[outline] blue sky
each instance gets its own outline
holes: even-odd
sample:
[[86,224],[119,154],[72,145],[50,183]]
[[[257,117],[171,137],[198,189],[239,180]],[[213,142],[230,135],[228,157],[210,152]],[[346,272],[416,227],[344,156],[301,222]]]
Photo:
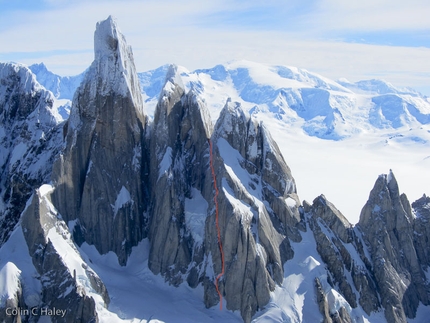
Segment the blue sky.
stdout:
[[0,0],[0,61],[14,61],[29,64],[43,62],[53,71],[61,75],[73,75],[79,73],[89,66],[93,58],[93,34],[96,22],[104,19],[111,14],[116,17],[119,27],[133,48],[137,69],[143,71],[169,63],[176,63],[189,69],[206,68],[235,59],[244,59],[270,64],[296,66],[310,70],[334,79],[344,77],[352,81],[373,78],[382,78],[398,86],[411,86],[430,96],[430,2],[426,0],[401,1],[397,0],[362,0],[356,3],[340,0],[264,0],[213,0],[206,2],[191,0],[146,0],[136,1],[64,0],[8,1]]

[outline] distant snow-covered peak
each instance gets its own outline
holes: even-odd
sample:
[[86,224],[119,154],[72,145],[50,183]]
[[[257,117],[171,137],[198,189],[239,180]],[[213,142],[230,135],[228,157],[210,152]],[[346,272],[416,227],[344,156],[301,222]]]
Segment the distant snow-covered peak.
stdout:
[[41,84],[48,90],[52,92],[54,96],[58,99],[66,99],[70,101],[73,99],[73,95],[83,79],[84,73],[74,76],[69,76],[63,77],[56,74],[47,69],[44,63],[40,63],[38,64],[34,64],[28,67],[33,73],[36,77],[37,81]]
[[402,88],[396,87],[392,84],[384,80],[378,79],[363,80],[353,83],[344,78],[338,80],[338,83],[354,92],[355,93],[375,95],[378,94],[403,94],[415,96],[423,96],[419,92],[413,89],[409,88]]
[[51,73],[43,62],[39,63],[33,64],[30,66],[29,65],[30,70],[35,74],[37,74],[41,72],[47,73]]
[[[42,89],[42,86],[38,83],[36,79],[27,66],[19,63],[0,63],[0,79],[4,80],[1,86],[5,86],[9,79],[11,85],[17,86],[24,90],[28,92],[34,92]],[[15,84],[11,83],[17,81],[19,82]],[[4,98],[4,95],[1,95],[1,98]]]
[[352,92],[334,81],[324,77],[316,73],[310,72],[304,69],[290,66],[270,65],[244,60],[234,60],[222,65],[218,65],[211,69],[199,70],[194,72],[207,73],[215,80],[224,81],[231,75],[240,82],[246,78],[258,84],[262,84],[267,85],[275,89],[284,88],[296,88],[313,87],[344,92]]
[[[382,80],[375,80],[352,83],[345,79],[334,81],[312,72],[295,67],[285,66],[274,66],[242,60],[231,62],[208,69],[201,69],[181,75],[187,88],[196,88],[199,96],[205,99],[212,114],[212,120],[216,121],[219,116],[227,98],[240,103],[245,112],[264,119],[275,119],[284,121],[289,129],[303,130],[307,135],[324,139],[341,140],[365,132],[388,128],[413,127],[430,123],[429,101],[418,93],[411,90],[399,89]],[[390,108],[395,101],[395,108]]]
[[[154,116],[158,99],[171,90],[173,84],[177,84],[186,92],[193,91],[197,97],[207,105],[212,121],[216,123],[228,97],[234,102],[239,102],[245,114],[251,114],[257,118],[282,120],[293,131],[304,131],[307,135],[324,139],[339,140],[370,131],[375,132],[385,129],[414,128],[430,123],[430,99],[411,89],[399,88],[383,80],[366,80],[353,83],[346,79],[332,80],[316,73],[292,66],[270,65],[243,60],[235,60],[209,68],[190,71],[184,67],[165,65],[153,70],[138,74],[144,109],[151,120]],[[116,71],[127,78],[126,89],[139,82],[130,78],[130,73],[123,68],[128,65],[127,53],[131,53],[117,27],[114,19],[110,17],[105,22],[99,23],[98,41],[104,40],[105,44],[99,44],[100,59],[104,62],[98,68]],[[115,57],[120,57],[118,69],[108,69],[109,60],[115,61]],[[123,87],[115,85],[118,78],[112,77],[111,87],[117,91]],[[114,49],[120,52],[108,54]],[[117,44],[113,37],[118,37]]]
[[[62,104],[56,100],[53,94],[45,89],[37,80],[35,76],[28,67],[22,64],[12,63],[0,63],[0,105],[2,108],[0,115],[0,124],[11,124],[16,121],[22,121],[26,119],[30,122],[34,121],[39,124],[51,126],[61,123],[65,119],[61,112]],[[18,104],[22,101],[25,104]]]

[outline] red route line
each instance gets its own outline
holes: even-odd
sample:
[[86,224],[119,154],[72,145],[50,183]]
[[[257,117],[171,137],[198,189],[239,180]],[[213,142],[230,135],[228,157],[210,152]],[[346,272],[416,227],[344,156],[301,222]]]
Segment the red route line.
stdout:
[[216,215],[216,227],[217,231],[218,243],[221,255],[221,260],[222,268],[221,273],[219,273],[215,280],[215,284],[216,290],[219,296],[220,302],[220,310],[222,310],[222,295],[219,289],[218,283],[220,278],[224,275],[225,271],[224,258],[223,248],[222,245],[220,229],[219,224],[219,218],[218,203],[217,199],[219,192],[217,186],[215,172],[213,164],[212,142],[209,138],[208,141],[210,147],[209,152],[210,150],[210,166],[214,184],[215,194],[214,199]]

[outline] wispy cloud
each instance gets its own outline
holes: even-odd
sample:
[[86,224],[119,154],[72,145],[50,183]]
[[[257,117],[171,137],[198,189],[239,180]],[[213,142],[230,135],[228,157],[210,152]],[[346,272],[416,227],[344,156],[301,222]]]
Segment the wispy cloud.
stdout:
[[426,1],[412,0],[408,2],[379,0],[354,2],[335,0],[293,0],[288,2],[279,0],[214,0],[205,2],[194,0],[103,1],[103,5],[97,0],[78,1],[48,0],[34,1],[31,7],[24,6],[24,1],[17,0],[13,6],[4,6],[5,1],[0,1],[2,8],[0,15],[0,60],[21,60],[28,64],[43,61],[55,72],[62,74],[76,74],[84,70],[92,62],[93,34],[96,21],[104,19],[111,14],[117,17],[119,25],[134,50],[137,68],[142,71],[168,63],[176,63],[191,69],[208,67],[234,59],[246,59],[273,64],[294,65],[318,72],[332,78],[345,77],[355,80],[377,76],[402,86],[413,86],[430,90],[430,50],[429,46],[430,22],[424,15],[430,11],[430,5]]
[[363,0],[359,2],[353,1],[329,0],[324,0],[319,2],[317,8],[311,17],[319,27],[324,27],[325,30],[342,30],[365,31],[402,30],[421,30],[430,28],[430,22],[428,15],[430,9],[430,5],[429,1],[417,0],[404,1],[398,0]]

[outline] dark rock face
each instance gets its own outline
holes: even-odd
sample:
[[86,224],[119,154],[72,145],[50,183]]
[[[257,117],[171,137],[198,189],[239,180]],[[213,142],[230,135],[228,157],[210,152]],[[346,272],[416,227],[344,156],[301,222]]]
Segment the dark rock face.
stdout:
[[67,124],[66,147],[57,163],[54,165],[53,178],[56,188],[53,198],[54,203],[66,221],[79,219],[76,235],[81,240],[95,245],[101,254],[113,251],[118,255],[120,264],[125,264],[132,247],[136,245],[146,235],[145,216],[148,196],[146,184],[146,149],[144,137],[145,118],[142,111],[142,101],[131,50],[118,30],[114,21],[110,18],[98,24],[95,34],[95,59],[75,95],[70,117]]
[[61,140],[61,125],[62,119],[54,107],[54,96],[39,85],[31,72],[27,67],[17,64],[7,63],[0,63],[0,70],[0,215],[0,246],[6,241],[19,219],[20,214],[23,210],[28,199],[36,188],[49,179],[54,159],[62,147]]
[[175,67],[171,67],[157,107],[150,138],[150,158],[152,202],[149,236],[151,243],[149,266],[155,274],[162,273],[170,283],[179,284],[185,276],[190,286],[194,287],[201,282],[205,287],[205,302],[207,306],[214,306],[218,301],[214,285],[215,278],[221,271],[222,263],[215,222],[214,179],[210,170],[210,140],[212,144],[213,163],[217,187],[221,240],[225,256],[225,273],[218,285],[227,302],[227,309],[240,310],[245,321],[249,321],[258,308],[262,308],[270,300],[269,292],[274,289],[275,282],[281,283],[283,275],[282,264],[293,256],[289,238],[297,242],[301,239],[297,226],[301,219],[298,209],[300,203],[297,196],[294,180],[276,145],[263,125],[246,118],[238,104],[228,101],[213,131],[207,108],[191,90],[187,94]]
[[[276,283],[281,284],[283,275],[283,264],[294,256],[290,243],[290,239],[296,242],[302,240],[297,227],[301,219],[298,209],[300,204],[296,192],[295,183],[290,171],[272,138],[263,125],[245,117],[238,103],[228,101],[221,113],[212,136],[214,151],[214,164],[219,194],[218,198],[220,230],[225,259],[225,273],[219,283],[227,302],[227,309],[240,310],[245,322],[249,322],[256,311],[269,302],[270,291],[274,289]],[[206,254],[212,257],[215,273],[221,273],[221,260],[215,224],[215,215],[213,210],[206,222],[205,240]],[[210,293],[210,289],[205,285],[206,292]]]
[[324,233],[319,224],[316,221],[311,224],[311,228],[315,237],[318,252],[321,256],[322,259],[327,265],[328,270],[333,278],[332,282],[333,286],[337,285],[341,293],[353,308],[357,307],[357,301],[351,285],[349,284],[346,276],[351,269],[351,264],[350,255],[342,244],[335,238],[331,239]]
[[368,315],[379,310],[381,305],[375,283],[373,277],[373,273],[366,268],[367,267],[360,266],[354,263],[352,269],[351,274],[355,288],[360,291],[359,304]]
[[430,197],[425,195],[411,204],[416,216],[414,223],[414,243],[419,261],[422,266],[430,266],[430,248],[428,248],[428,243],[430,240]]
[[324,195],[322,195],[313,200],[312,211],[313,215],[317,218],[319,218],[325,222],[327,226],[331,229],[342,242],[347,243],[352,242],[353,236],[352,226],[349,222],[343,215],[333,204],[326,199]]
[[[364,240],[369,249],[373,266],[373,272],[381,299],[382,305],[385,309],[385,316],[389,322],[406,322],[407,318],[414,318],[420,301],[425,305],[429,304],[430,290],[417,254],[423,254],[420,244],[416,239],[418,234],[414,232],[414,221],[417,227],[424,228],[420,224],[421,220],[415,218],[411,212],[411,207],[405,195],[400,195],[398,185],[394,176],[391,171],[388,175],[381,175],[376,182],[370,194],[369,199],[361,212],[359,226],[364,234]],[[414,204],[420,209],[421,202]]]
[[[203,241],[204,229],[210,190],[210,180],[208,150],[208,139],[212,130],[212,126],[205,105],[191,92],[186,95],[178,73],[173,65],[168,72],[167,81],[162,92],[156,111],[150,139],[151,199],[151,220],[149,234],[151,245],[149,260],[149,267],[155,274],[162,273],[172,284],[178,284],[182,282],[181,275],[189,272],[188,282],[195,287],[203,278],[196,273],[201,269],[203,258]],[[189,265],[192,260],[198,266],[189,271]],[[191,230],[191,226],[195,226],[196,230]]]
[[[356,308],[359,303],[368,314],[379,309],[380,306],[375,285],[372,278],[371,269],[366,266],[368,262],[364,252],[362,243],[355,231],[356,231],[337,208],[326,199],[323,194],[314,200],[312,205],[304,203],[305,207],[304,210],[315,239],[317,250],[326,266],[329,274],[329,284],[338,291],[342,295],[352,308]],[[332,317],[330,318],[337,322],[344,316],[339,310],[335,314],[337,318]],[[359,295],[358,300],[356,295]]]
[[327,323],[351,323],[353,322],[350,315],[349,311],[345,307],[341,306],[337,312],[331,313],[328,300],[327,301],[327,296],[324,290],[319,278],[315,278],[315,287],[316,299],[320,313],[322,314],[323,318],[322,322]]
[[320,281],[317,277],[315,280],[315,289],[316,299],[318,306],[319,310],[323,317],[323,323],[331,323],[333,322],[330,316],[328,302]]

